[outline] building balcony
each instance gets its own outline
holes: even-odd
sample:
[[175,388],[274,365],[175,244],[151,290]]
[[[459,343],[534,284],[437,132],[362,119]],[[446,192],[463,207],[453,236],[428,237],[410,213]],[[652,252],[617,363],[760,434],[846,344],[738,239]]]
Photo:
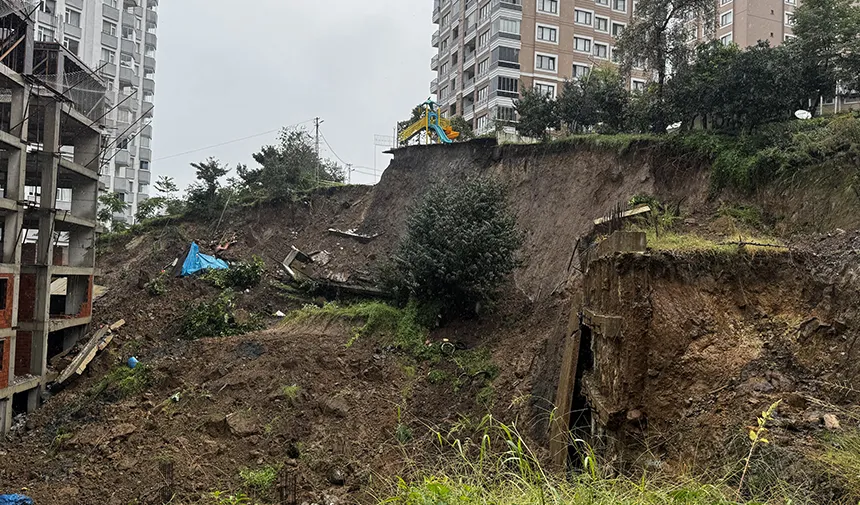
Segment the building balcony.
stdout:
[[146,56],[148,57],[144,57],[144,68],[150,71],[155,72],[156,68],[156,59],[152,57]]
[[102,14],[104,18],[113,21],[120,21],[120,10],[103,3],[102,6]]
[[155,82],[153,79],[145,78],[143,81],[143,88],[144,92],[154,93],[155,91]]
[[492,10],[496,11],[495,10],[499,8],[504,9],[522,12],[523,8],[523,0],[493,0],[493,6]]
[[149,24],[156,25],[157,27],[158,19],[158,15],[157,11],[151,9],[147,9],[146,14],[146,22]]
[[146,148],[142,147],[140,148],[139,149],[139,158],[143,161],[151,161],[152,157],[152,152],[150,148]]
[[431,80],[430,85],[430,89],[435,93],[438,87],[438,78],[435,78]]
[[464,62],[463,67],[464,71],[468,70],[474,66],[476,58],[476,54],[477,53],[473,52],[472,53],[467,55]]
[[123,0],[123,6],[124,8],[133,7],[140,7],[140,0]]
[[117,49],[119,46],[119,41],[118,37],[105,33],[101,33],[101,42],[102,46],[112,49]]
[[134,41],[126,39],[121,39],[121,48],[122,52],[131,55],[135,61],[139,61],[138,48]]
[[474,92],[475,84],[475,80],[476,79],[473,78],[462,81],[464,85],[463,90],[463,95],[470,95]]
[[440,34],[439,30],[435,30],[437,31],[433,34],[431,39],[432,47],[437,48],[439,47],[440,39]]
[[151,176],[151,171],[145,170],[139,170],[138,173],[138,180],[139,184],[150,184],[151,182],[152,174]]
[[119,66],[119,78],[121,85],[137,85],[139,82],[139,77],[135,73],[133,69],[123,66]]
[[145,44],[154,48],[157,48],[157,38],[156,34],[148,32],[145,35]]
[[464,119],[469,120],[473,119],[474,115],[474,106],[475,105],[472,104],[468,105],[464,105],[463,110],[463,115]]
[[129,150],[119,150],[116,155],[114,159],[116,165],[118,166],[127,167],[131,166],[131,158]]
[[147,105],[145,106],[143,110],[143,114],[142,114],[144,118],[148,118],[150,119],[154,117],[154,105],[151,105],[153,104],[147,102]]
[[106,62],[102,60],[99,65],[100,70],[99,71],[101,74],[108,77],[108,80],[113,80],[113,77],[115,77],[117,72],[117,68],[116,64]]
[[439,66],[439,55],[437,54],[432,57],[431,62],[431,67],[430,65],[431,70],[436,71],[438,70]]
[[158,0],[148,0],[147,5],[147,6],[149,9],[153,9],[157,8],[159,4]]
[[153,134],[153,130],[151,125],[148,125],[142,129],[140,133],[142,137],[152,138]]

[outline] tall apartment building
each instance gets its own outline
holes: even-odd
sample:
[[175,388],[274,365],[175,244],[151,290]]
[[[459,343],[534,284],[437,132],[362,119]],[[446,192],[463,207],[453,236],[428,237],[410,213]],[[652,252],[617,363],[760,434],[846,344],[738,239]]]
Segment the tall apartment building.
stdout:
[[120,194],[130,206],[125,214],[113,216],[117,220],[132,223],[138,204],[148,198],[151,184],[152,140],[152,128],[150,124],[154,115],[154,108],[158,13],[158,0],[39,0],[36,15],[36,41],[54,41],[62,44],[85,64],[96,70],[108,83],[109,108],[116,107],[101,121],[106,127],[105,147],[100,177],[107,190]]
[[[537,87],[554,96],[564,81],[584,75],[594,66],[612,61],[615,41],[632,19],[633,0],[436,0],[432,21],[440,26],[432,41],[439,53],[432,59],[431,68],[438,71],[438,77],[431,82],[431,92],[435,92],[442,112],[448,116],[461,115],[468,121],[472,121],[477,132],[484,133],[493,128],[496,119],[509,121],[515,119],[513,101],[518,97],[521,87]],[[634,78],[629,85],[634,88],[644,86],[645,80]]]
[[[431,60],[431,69],[439,73],[431,83],[431,93],[435,93],[443,116],[460,115],[472,123],[477,132],[485,133],[494,127],[495,120],[515,120],[514,102],[522,87],[536,87],[555,97],[564,81],[587,74],[593,66],[616,62],[614,50],[616,40],[634,17],[635,0],[435,0],[432,21],[440,27],[432,37],[432,43],[439,51]],[[799,0],[714,0],[718,3],[716,38],[727,44],[734,42],[744,48],[760,40],[768,40],[775,46],[792,36],[792,14]],[[627,84],[630,89],[642,89],[646,84],[645,73],[634,74]],[[860,97],[854,95],[844,98],[835,106],[833,100],[823,106],[839,109],[843,101],[846,106],[860,101]],[[706,37],[702,26],[689,20],[692,39]]]
[[[60,43],[35,41],[31,7],[22,0],[0,0],[0,87],[0,249],[0,434],[9,430],[14,414],[32,411],[38,406],[50,367],[50,358],[70,348],[85,332],[92,319],[99,162],[103,131],[98,121],[106,109],[106,82]],[[58,195],[69,195],[65,205],[58,201]]]

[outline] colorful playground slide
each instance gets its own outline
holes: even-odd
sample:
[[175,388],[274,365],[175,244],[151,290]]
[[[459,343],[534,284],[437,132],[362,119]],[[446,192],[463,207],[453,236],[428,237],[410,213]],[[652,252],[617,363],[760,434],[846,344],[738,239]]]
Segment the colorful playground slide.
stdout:
[[431,131],[435,132],[440,142],[449,144],[459,137],[460,133],[453,130],[448,120],[439,116],[434,102],[428,100],[425,104],[425,114],[417,121],[401,132],[399,137],[401,142],[406,142],[423,131]]

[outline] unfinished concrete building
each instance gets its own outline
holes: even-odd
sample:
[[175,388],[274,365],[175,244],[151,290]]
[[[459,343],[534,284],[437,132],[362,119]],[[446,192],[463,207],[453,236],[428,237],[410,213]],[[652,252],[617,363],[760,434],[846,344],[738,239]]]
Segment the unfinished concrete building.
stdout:
[[[2,262],[0,266],[0,432],[8,431],[15,414],[32,411],[37,408],[49,374],[49,358],[74,345],[86,330],[91,320],[100,157],[102,136],[99,124],[104,114],[106,86],[102,80],[59,43],[34,42],[33,6],[21,0],[0,0],[0,170],[2,230]],[[57,194],[71,195],[71,204],[58,209]]]

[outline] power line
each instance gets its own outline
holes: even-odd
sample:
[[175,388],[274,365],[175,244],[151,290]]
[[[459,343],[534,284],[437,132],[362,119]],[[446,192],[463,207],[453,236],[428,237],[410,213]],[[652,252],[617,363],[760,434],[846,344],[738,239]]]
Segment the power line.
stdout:
[[155,162],[180,157],[186,155],[195,153],[243,141],[248,140],[281,131],[284,128],[289,128],[299,126],[314,121],[314,119],[304,121],[284,127],[237,139],[232,140],[209,146],[184,152],[163,157],[153,160]]

